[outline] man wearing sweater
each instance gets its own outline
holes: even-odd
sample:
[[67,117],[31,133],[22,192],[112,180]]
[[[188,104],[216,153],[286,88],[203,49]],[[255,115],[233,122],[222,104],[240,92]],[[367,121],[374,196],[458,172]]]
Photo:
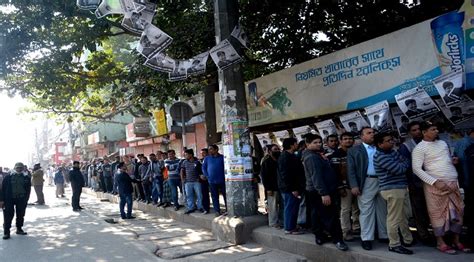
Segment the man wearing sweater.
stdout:
[[[382,197],[387,201],[387,218],[386,222],[389,241],[389,251],[401,254],[414,254],[411,250],[405,248],[402,243],[408,246],[412,244],[413,238],[409,229],[407,220],[405,214],[405,199],[407,196],[407,185],[406,172],[409,167],[409,163],[407,159],[400,155],[397,151],[393,150],[394,143],[394,139],[390,133],[380,133],[375,136],[375,142],[377,146],[377,150],[374,156],[374,165],[375,171],[379,178],[379,185]],[[403,242],[401,242],[398,232],[399,230],[403,238]]]
[[219,149],[217,145],[213,144],[208,147],[209,155],[205,157],[202,167],[203,173],[207,180],[210,188],[213,206],[216,216],[219,216],[221,213],[219,199],[219,190],[223,196],[226,208],[227,208],[226,195],[225,183],[224,164],[224,157],[219,153]]
[[171,190],[171,195],[172,201],[175,207],[175,211],[179,210],[180,207],[178,199],[178,187],[181,192],[182,192],[182,186],[180,175],[180,167],[181,159],[177,158],[176,155],[175,150],[170,149],[172,150],[168,150],[168,157],[169,158],[164,161],[166,167],[168,171],[168,182],[170,186]]
[[414,148],[412,156],[412,165],[413,171],[424,183],[424,190],[426,197],[427,206],[432,226],[437,243],[437,247],[442,253],[453,254],[457,252],[444,242],[443,236],[449,231],[453,232],[453,237],[452,241],[455,248],[464,252],[470,252],[470,249],[467,248],[460,242],[459,237],[462,228],[464,205],[462,201],[457,178],[458,174],[453,164],[457,164],[458,158],[451,158],[448,146],[444,141],[437,139],[439,132],[436,125],[429,122],[424,122],[420,125],[423,135],[423,140]]

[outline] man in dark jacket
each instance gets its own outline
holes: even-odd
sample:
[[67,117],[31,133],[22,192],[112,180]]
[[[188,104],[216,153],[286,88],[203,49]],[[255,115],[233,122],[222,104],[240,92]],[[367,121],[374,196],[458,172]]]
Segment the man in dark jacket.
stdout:
[[322,148],[322,139],[319,135],[309,134],[305,138],[307,149],[303,153],[303,161],[306,178],[306,190],[308,193],[308,202],[311,206],[311,222],[315,236],[315,240],[318,245],[322,245],[326,240],[327,236],[324,231],[329,232],[337,249],[344,251],[348,250],[348,246],[344,243],[338,211],[339,211],[338,204],[339,200],[338,189],[338,179],[331,167],[330,162],[322,157],[320,152]]
[[264,188],[266,193],[267,199],[267,204],[268,220],[269,226],[279,228],[282,221],[279,221],[279,213],[282,208],[281,199],[281,195],[278,189],[277,172],[277,161],[281,153],[280,148],[276,145],[274,143],[269,151],[269,156],[262,162],[261,173],[261,177]]
[[2,194],[0,194],[0,208],[3,208],[4,222],[4,234],[3,239],[10,239],[10,229],[12,220],[16,210],[16,225],[17,229],[16,233],[19,235],[25,235],[27,234],[22,228],[24,221],[24,217],[31,189],[31,181],[29,176],[24,172],[24,165],[21,163],[16,163],[12,173],[4,177],[2,184]]
[[294,154],[298,147],[297,140],[294,138],[286,138],[283,142],[283,151],[278,160],[278,167],[277,171],[278,177],[278,185],[279,189],[282,194],[284,202],[284,228],[286,234],[302,234],[296,228],[299,205],[301,200],[301,194],[304,190],[305,186],[304,170],[301,162],[295,154]]
[[80,165],[79,161],[74,161],[72,170],[69,171],[69,178],[71,183],[72,193],[72,207],[75,212],[79,211],[84,208],[82,208],[79,203],[80,201],[80,196],[82,192],[82,188],[84,184],[84,178],[82,174],[80,169]]
[[[132,198],[133,189],[132,182],[137,183],[139,181],[130,177],[127,173],[127,167],[124,162],[120,162],[117,166],[118,172],[115,177],[118,187],[118,191],[120,199],[119,205],[121,217],[123,219],[133,219],[135,218],[132,214],[133,199]],[[126,203],[127,205],[127,212],[125,215],[124,209]]]

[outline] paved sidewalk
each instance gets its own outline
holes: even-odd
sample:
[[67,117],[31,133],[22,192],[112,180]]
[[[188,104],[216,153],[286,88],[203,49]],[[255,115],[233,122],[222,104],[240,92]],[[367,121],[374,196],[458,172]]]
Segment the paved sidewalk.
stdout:
[[[170,219],[153,216],[134,210],[134,214],[138,218],[133,220],[123,220],[119,218],[118,205],[107,202],[102,202],[94,196],[84,194],[81,198],[81,204],[86,210],[79,212],[73,212],[69,204],[70,199],[55,199],[53,187],[45,187],[46,206],[28,206],[26,213],[24,230],[28,232],[28,236],[19,236],[12,234],[11,240],[0,240],[0,261],[134,261],[197,261],[201,260],[212,261],[307,261],[304,257],[268,248],[256,243],[248,243],[244,245],[236,245],[216,240],[210,231]],[[35,196],[33,192],[29,202],[35,202]],[[71,196],[68,188],[66,196]],[[3,224],[3,214],[0,219]]]

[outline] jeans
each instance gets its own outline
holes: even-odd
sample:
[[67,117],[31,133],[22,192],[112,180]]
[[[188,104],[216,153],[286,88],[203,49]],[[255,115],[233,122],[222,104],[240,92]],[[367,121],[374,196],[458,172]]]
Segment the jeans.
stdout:
[[108,193],[112,193],[113,191],[113,180],[112,176],[104,176],[105,183],[106,187],[106,192]]
[[224,199],[224,202],[227,210],[226,193],[225,183],[216,184],[212,183],[209,184],[210,188],[211,194],[214,211],[217,213],[220,213],[219,193],[219,190],[222,194]]
[[152,183],[151,183],[147,181],[146,182],[142,182],[143,189],[144,195],[144,199],[147,203],[151,202],[152,196]]
[[[120,200],[119,204],[120,212],[122,218],[129,218],[131,217],[133,202],[132,198],[132,194],[120,194]],[[127,214],[125,214],[124,209],[126,203],[127,205]]]
[[300,199],[296,198],[291,192],[282,192],[282,196],[284,201],[284,230],[287,231],[292,231],[296,229],[299,205],[300,203]]
[[198,209],[202,209],[202,197],[201,186],[199,182],[186,182],[185,185],[186,196],[187,206],[188,210],[194,210],[196,209],[194,195],[195,193],[197,197],[197,207]]
[[170,185],[171,191],[171,195],[172,201],[175,207],[179,207],[178,196],[178,188],[181,188],[181,179],[177,178],[179,179],[168,179],[168,184]]
[[204,181],[200,181],[201,186],[202,200],[202,205],[204,210],[208,212],[209,212],[210,207],[209,192],[209,186],[210,186],[207,180],[202,180]]
[[158,203],[158,199],[159,199],[161,203],[163,200],[163,176],[153,177],[152,197],[153,203]]

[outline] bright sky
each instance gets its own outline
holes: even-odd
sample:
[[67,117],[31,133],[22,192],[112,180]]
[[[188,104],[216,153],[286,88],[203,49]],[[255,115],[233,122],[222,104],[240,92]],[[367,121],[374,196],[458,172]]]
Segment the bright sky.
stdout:
[[0,166],[5,167],[12,168],[16,162],[22,162],[29,165],[28,161],[30,152],[33,152],[34,146],[34,129],[35,127],[34,122],[29,119],[27,115],[17,115],[20,108],[26,105],[26,101],[20,98],[10,98],[3,93],[0,93],[0,117],[1,121],[0,134]]

